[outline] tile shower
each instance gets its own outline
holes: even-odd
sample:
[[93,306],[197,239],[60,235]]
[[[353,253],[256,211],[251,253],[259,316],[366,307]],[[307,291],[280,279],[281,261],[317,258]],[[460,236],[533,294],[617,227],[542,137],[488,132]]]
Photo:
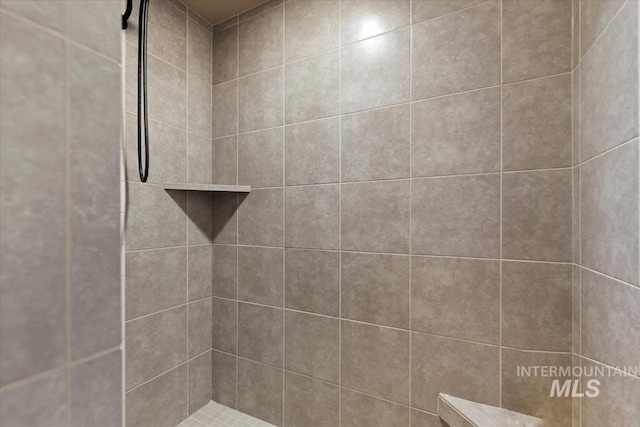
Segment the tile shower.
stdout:
[[[95,229],[104,219],[71,217],[71,237],[93,232],[90,242],[70,240],[68,259],[86,256],[87,271],[73,271],[64,284],[65,259],[46,259],[60,276],[27,277],[22,282],[28,294],[14,292],[10,285],[23,271],[12,271],[7,247],[20,257],[20,244],[2,229],[2,325],[8,325],[12,305],[33,316],[53,316],[28,302],[51,285],[71,295],[45,310],[57,310],[46,331],[62,338],[71,331],[70,345],[59,348],[59,340],[42,341],[27,370],[2,352],[2,425],[46,425],[44,420],[57,420],[53,425],[201,426],[199,416],[251,423],[220,404],[276,426],[431,427],[443,425],[437,414],[438,392],[547,419],[549,427],[633,426],[640,419],[640,376],[605,378],[598,398],[549,398],[552,378],[517,376],[517,366],[629,366],[640,364],[638,2],[633,0],[273,0],[213,26],[179,0],[151,0],[149,15],[150,181],[141,184],[137,176],[137,3],[120,50],[108,43],[118,33],[99,17],[122,13],[120,2],[89,2],[105,9],[65,6],[59,28],[48,3],[2,1],[2,214],[12,201],[5,198],[5,187],[20,171],[8,168],[13,161],[35,162],[34,157],[6,157],[5,140],[32,143],[28,135],[15,135],[5,113],[16,106],[3,100],[14,70],[7,66],[12,46],[5,32],[26,34],[19,50],[47,42],[68,50],[69,65],[53,54],[52,81],[67,81],[70,106],[65,114],[63,94],[40,106],[44,114],[57,114],[72,162],[54,156],[58,163],[43,174],[58,191],[50,206],[61,209],[59,233],[48,237],[49,251],[64,239],[64,176],[94,157],[73,157],[75,116],[92,151],[119,148],[119,114],[124,116],[122,145],[123,272],[89,261],[112,250],[116,228]],[[95,165],[102,175],[88,181],[94,185],[67,191],[88,213],[96,210],[97,197],[117,214],[117,164]],[[165,191],[164,183],[251,184],[250,195]],[[28,324],[6,330],[3,327],[2,347],[34,332]],[[117,288],[123,275],[124,364],[120,361],[120,301]],[[118,82],[110,79],[121,63],[124,76],[122,113]],[[25,413],[16,409],[29,393],[38,404]],[[74,69],[93,70],[96,92]],[[25,201],[25,209],[40,206],[41,195]],[[97,182],[108,182],[97,196],[88,196]],[[92,92],[92,104],[73,91]],[[27,342],[20,357],[34,356]],[[87,401],[105,402],[86,412]],[[104,110],[117,116],[98,120]],[[37,278],[43,288],[29,288]]]

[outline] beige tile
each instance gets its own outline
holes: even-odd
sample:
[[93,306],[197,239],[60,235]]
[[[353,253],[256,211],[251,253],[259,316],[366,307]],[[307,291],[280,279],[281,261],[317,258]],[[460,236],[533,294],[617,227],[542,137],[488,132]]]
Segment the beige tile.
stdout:
[[502,262],[502,342],[504,346],[526,350],[557,351],[572,351],[572,265],[519,262]]
[[168,1],[164,0],[154,2],[148,10],[148,52],[161,58],[176,67],[182,70],[186,70],[187,42],[187,18],[186,14],[177,8]]
[[238,80],[239,90],[239,131],[244,132],[269,128],[283,125],[283,69],[280,67],[267,71],[246,77]]
[[340,239],[340,188],[338,184],[332,185],[293,187],[285,189],[285,246],[309,249],[339,249]]
[[189,359],[201,354],[206,351],[211,349],[212,343],[212,305],[211,298],[205,298],[188,304],[188,349]]
[[212,214],[212,237],[214,243],[227,244],[233,244],[237,243],[237,205],[242,202],[243,198],[232,193],[221,193],[212,196],[212,202],[215,207]]
[[187,328],[187,310],[185,306],[176,308],[127,322],[125,326],[126,340],[125,344],[126,348],[126,389],[128,390],[141,384],[182,363],[187,360],[187,336],[185,332]]
[[238,305],[238,355],[246,358],[282,368],[283,364],[283,310],[279,308],[275,308],[264,306],[244,303],[240,302]]
[[126,277],[125,296],[126,318],[130,319],[149,314],[181,304],[186,303],[186,295],[187,283],[186,279],[187,263],[187,252],[185,248],[168,248],[130,252],[126,254],[126,267],[125,271]]
[[290,311],[286,310],[285,315],[285,369],[311,377],[336,384],[339,384],[340,319]]
[[340,283],[340,256],[338,252],[286,249],[285,254],[285,307],[293,309],[334,316],[339,315]]
[[188,299],[191,301],[210,296],[212,292],[213,270],[213,247],[208,244],[203,246],[194,246],[189,248],[188,253]]
[[367,0],[363,1],[341,1],[341,15],[342,23],[340,32],[342,40],[342,44],[350,43],[368,38],[400,28],[407,26],[410,22],[410,7],[409,0]]
[[212,39],[212,57],[216,59],[212,61],[212,82],[214,85],[238,78],[237,60],[238,62],[238,26],[235,25],[231,27],[218,32],[214,33]]
[[500,266],[498,261],[463,259],[420,257],[413,256],[411,266],[411,326],[412,330],[444,336],[492,344],[499,344],[500,328]]
[[238,104],[237,99],[238,81],[230,81],[212,87],[212,136],[215,138],[235,134],[238,130],[237,124],[238,122]]
[[500,8],[498,2],[493,1],[470,9],[435,20],[423,22],[412,28],[412,99],[419,99],[500,84]]
[[294,1],[285,3],[285,62],[289,62],[306,57],[337,47],[339,43],[340,2],[327,0],[317,1],[310,1]]
[[406,28],[346,46],[341,49],[341,113],[347,113],[409,101],[410,87],[410,30]]
[[639,227],[637,219],[639,215],[638,188],[639,184],[638,159],[639,144],[637,140],[581,165],[580,183],[581,261],[583,265],[634,284],[640,284],[638,265],[639,241]]
[[580,1],[580,14],[579,18],[580,22],[580,58],[582,58],[593,45],[596,40],[611,21],[625,2],[622,0],[597,0],[593,1]]
[[238,181],[244,185],[250,185],[253,187],[269,187],[282,186],[283,182],[283,158],[284,128],[275,128],[273,129],[238,135]]
[[572,136],[573,164],[574,166],[580,163],[580,110],[580,88],[579,77],[580,67],[578,64],[572,72]]
[[187,365],[185,364],[125,394],[126,425],[133,427],[145,427],[151,425],[161,427],[171,427],[181,422],[187,415],[187,392],[188,388]]
[[238,22],[243,22],[251,18],[269,10],[277,7],[283,4],[285,0],[266,0],[257,6],[250,9],[246,11],[241,13],[238,17]]
[[189,182],[202,183],[212,183],[212,139],[191,133],[188,133],[188,168]]
[[263,304],[279,306],[283,306],[283,249],[279,248],[244,247],[238,247],[238,298],[241,300]]
[[237,264],[237,247],[233,246],[219,245],[214,245],[212,251],[212,295],[217,296],[235,299],[237,294],[237,277],[238,273]]
[[360,181],[409,177],[410,161],[410,109],[408,104],[343,116],[341,122],[341,154],[342,181]]
[[427,1],[421,0],[412,0],[412,23],[415,24],[419,22],[435,18],[462,10],[487,2],[489,0],[431,0]]
[[[500,88],[494,88],[417,102],[411,105],[411,173],[413,177],[490,172],[500,171]],[[432,3],[421,1],[417,3]]]
[[337,49],[332,51],[285,65],[285,122],[289,124],[337,115],[340,110],[339,102],[340,96],[340,65],[339,52]]
[[570,262],[572,258],[572,224],[571,169],[512,173],[503,175],[502,191],[503,257],[511,259]]
[[192,414],[211,401],[212,379],[212,358],[211,351],[208,351],[189,362],[188,366],[189,370],[189,376],[188,413]]
[[237,367],[237,357],[213,350],[212,353],[212,400],[231,408],[236,408],[236,389]]
[[475,176],[420,179],[412,181],[412,253],[432,255],[455,255],[459,256],[497,258],[500,252],[500,205],[499,201],[500,187],[500,177],[496,175],[481,175]]
[[212,95],[209,82],[189,74],[188,77],[188,126],[189,132],[197,134],[204,137],[210,138],[212,135]]
[[285,185],[313,184],[338,182],[340,178],[340,118],[331,118],[285,127]]
[[581,268],[575,264],[573,265],[572,288],[572,345],[574,354],[582,354],[580,337],[581,333],[581,323],[580,319],[581,313],[580,301],[581,287]]
[[282,370],[273,367],[242,359],[238,359],[237,409],[242,412],[270,423],[278,426],[282,424],[283,412],[283,377]]
[[571,115],[572,111],[571,74],[564,75],[504,86],[502,102],[503,120],[503,170],[524,170],[554,168],[572,166],[572,126]]
[[239,74],[242,76],[262,71],[282,64],[283,58],[283,21],[283,6],[278,6],[266,12],[244,21],[239,24]]
[[23,425],[36,426],[44,426],[53,424],[58,425],[65,425],[67,418],[68,408],[65,399],[65,371],[60,369],[40,376],[32,380],[3,390],[0,395],[0,421],[2,425],[15,426]]
[[211,32],[194,19],[190,17],[188,20],[188,44],[187,48],[188,52],[187,58],[188,62],[188,73],[193,75],[211,85],[212,81],[212,37]]
[[342,388],[341,393],[341,417],[342,425],[353,427],[403,427],[408,425],[410,416],[408,407]]
[[284,383],[284,415],[287,425],[298,426],[333,427],[338,425],[339,414],[340,396],[338,387],[318,381],[302,376],[286,372]]
[[237,152],[237,136],[231,136],[229,137],[218,138],[212,140],[212,183],[221,184],[237,184],[238,167]]
[[407,329],[409,328],[409,295],[410,259],[406,256],[399,256],[371,254],[341,253],[341,317],[371,323]]
[[[627,3],[583,59],[580,66],[580,152],[581,160],[585,160],[616,146],[637,136],[639,131],[638,106],[638,2],[633,1]],[[614,3],[613,2],[584,2],[587,3]]]
[[541,366],[570,367],[572,363],[571,354],[528,352],[510,349],[502,349],[502,408],[545,419],[550,426],[566,426],[571,425],[572,410],[570,397],[549,397],[553,379],[558,379],[561,384],[569,377],[557,376],[553,377],[518,375],[518,368],[530,368],[534,366]]
[[580,248],[581,242],[580,203],[580,184],[581,168],[576,166],[573,170],[573,246],[573,261],[576,265],[581,263],[581,250]]
[[499,351],[497,347],[422,334],[412,333],[411,351],[412,355],[411,380],[412,406],[433,413],[437,412],[437,399],[440,392],[476,402],[497,406],[499,402]]
[[212,26],[212,33],[215,34],[222,31],[235,25],[239,22],[239,16],[234,16],[232,17],[227,19],[223,21]]
[[283,246],[283,189],[264,189],[262,190],[253,190],[249,196],[243,201],[238,210],[239,242],[241,244],[269,246]]
[[235,301],[213,297],[212,300],[212,349],[223,351],[227,353],[236,354],[237,340],[237,331],[238,303]]
[[408,181],[388,181],[342,185],[341,204],[341,218],[342,250],[402,253],[409,253],[409,198],[410,194]]
[[572,15],[572,6],[571,1],[544,0],[540,1],[516,0],[509,0],[504,2],[502,7],[503,55],[503,82],[510,82],[552,75],[571,71]]
[[640,330],[636,327],[640,319],[640,289],[614,280],[582,268],[581,275],[582,279],[580,296],[581,322],[581,350],[583,355],[592,359],[597,360],[612,366],[637,366],[640,344]]
[[[341,321],[341,385],[356,390],[406,405],[409,401],[409,332],[372,325],[347,321]],[[377,375],[370,375],[373,371]]]

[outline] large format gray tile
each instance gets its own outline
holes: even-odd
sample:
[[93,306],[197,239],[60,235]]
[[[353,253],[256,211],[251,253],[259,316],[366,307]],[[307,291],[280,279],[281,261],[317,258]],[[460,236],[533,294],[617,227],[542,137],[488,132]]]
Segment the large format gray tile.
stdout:
[[497,174],[476,176],[419,179],[412,182],[412,253],[432,255],[451,255],[473,257],[498,258],[500,251],[500,178]]
[[326,315],[337,316],[339,312],[340,290],[340,256],[338,252],[285,249],[285,307],[293,309],[312,312]]
[[212,400],[232,408],[236,408],[236,389],[237,367],[237,357],[213,350],[212,353]]
[[580,8],[579,24],[580,34],[579,33],[581,51],[578,53],[581,59],[591,47],[603,31],[606,28],[625,2],[624,0],[596,0],[594,1],[580,1]]
[[502,8],[502,50],[503,82],[510,82],[562,73],[571,71],[572,15],[572,6],[571,1],[544,0],[540,1],[516,0],[503,1]]
[[214,33],[212,39],[212,57],[216,59],[212,65],[212,82],[214,85],[235,79],[238,73],[237,67],[238,55],[238,26],[236,25],[218,32]]
[[[585,160],[616,146],[637,136],[639,131],[638,114],[638,26],[638,2],[632,1],[626,3],[580,64],[580,154],[581,160]],[[583,3],[614,3],[610,1],[584,2]]]
[[408,407],[346,389],[341,389],[341,419],[343,425],[353,427],[403,427],[408,425],[410,416]]
[[309,249],[339,249],[340,241],[340,188],[338,184],[331,185],[295,187],[286,188],[285,193],[285,246]]
[[288,372],[286,372],[284,383],[284,417],[286,421],[286,425],[295,426],[334,427],[338,425],[339,411],[339,398],[340,394],[337,386],[332,385]]
[[245,132],[269,128],[279,126],[283,124],[283,68],[279,67],[264,72],[246,77],[238,80],[239,90],[238,96],[239,114],[239,132]]
[[326,53],[285,65],[285,122],[289,124],[337,115],[340,109],[339,103],[340,95],[340,64],[339,51],[338,49]]
[[237,279],[238,275],[237,260],[237,246],[215,245],[213,247],[212,272],[212,295],[217,296],[234,299],[237,295]]
[[187,41],[187,18],[186,14],[166,0],[155,1],[149,8],[148,25],[148,52],[156,55],[176,67],[186,71]]
[[502,106],[503,116],[503,170],[524,170],[566,167],[571,166],[572,160],[572,118],[571,74],[564,75],[504,86]]
[[60,32],[64,32],[66,25],[66,14],[67,2],[61,0],[55,1],[43,2],[36,0],[3,0],[2,5],[5,9],[47,27]]
[[237,176],[238,176],[237,145],[237,136],[231,136],[214,139],[212,141],[212,176],[211,183],[234,185],[238,183]]
[[410,29],[405,28],[346,46],[341,49],[341,109],[342,113],[352,112],[409,101],[410,89]]
[[410,208],[409,204],[410,190],[408,181],[388,181],[342,185],[341,202],[341,222],[342,250],[403,253],[409,253],[409,220]]
[[209,245],[193,246],[188,249],[188,299],[191,301],[210,296],[212,295],[213,271],[213,254],[216,249]]
[[640,331],[637,327],[640,320],[640,289],[616,281],[582,268],[581,273],[582,280],[580,298],[581,327],[580,332],[581,350],[583,355],[610,365],[619,367],[636,365],[640,354]]
[[212,302],[211,298],[205,298],[188,304],[188,357],[193,358],[212,348]]
[[245,247],[238,247],[238,297],[240,300],[276,306],[282,306],[283,302],[283,260],[284,254],[283,249],[279,248]]
[[238,305],[238,355],[246,358],[282,368],[283,364],[283,326],[284,322],[283,309],[244,303],[240,302]]
[[240,206],[238,212],[239,240],[239,244],[269,246],[283,246],[283,189],[264,189],[262,190],[253,190]]
[[[67,33],[68,37],[103,54],[116,61],[120,61],[121,50],[121,36],[118,30],[120,22],[119,16],[121,12],[118,2],[101,0],[103,1],[83,2],[71,2],[66,5],[68,19],[67,24]],[[56,16],[58,12],[52,11],[51,16]],[[58,9],[65,9],[58,4]]]
[[528,260],[572,262],[572,173],[569,169],[531,172],[523,172],[504,174],[502,181],[502,222],[503,226],[502,247],[504,258]]
[[499,402],[499,351],[498,347],[456,340],[417,333],[412,333],[411,351],[412,355],[411,380],[412,406],[435,413],[437,409],[437,399],[440,392],[476,402],[497,406]]
[[[490,172],[500,171],[500,88],[494,88],[421,101],[411,105],[411,173],[413,177]],[[418,3],[431,3],[422,1]]]
[[580,198],[581,260],[582,265],[621,279],[636,285],[640,284],[638,273],[639,233],[638,222],[639,208],[638,191],[639,181],[638,160],[639,142],[637,140],[586,163],[581,166]]
[[412,41],[412,99],[419,99],[500,84],[500,7],[498,2],[493,1],[436,20],[424,22],[413,26]]
[[372,395],[384,398],[398,403],[409,404],[409,332],[373,325],[342,320],[341,325],[341,385]]
[[[148,117],[180,128],[185,129],[187,124],[187,118],[186,114],[187,110],[187,77],[185,72],[177,69],[166,63],[150,55],[148,58],[148,95]],[[135,108],[136,102],[136,87],[132,85],[131,89],[127,88],[127,95],[132,97],[133,99],[128,110],[133,112],[138,110]],[[137,70],[137,58],[130,62],[128,56],[127,61],[128,66]],[[137,78],[126,81],[137,81]],[[131,54],[135,56],[135,52]]]
[[339,384],[340,324],[340,319],[290,311],[285,311],[285,369],[328,382]]
[[[446,423],[437,415],[436,415],[411,408],[411,427],[448,427]],[[445,0],[437,0],[440,1],[447,1]],[[465,1],[472,1],[470,0],[462,0]]]
[[188,133],[188,181],[194,183],[212,183],[212,140],[193,133]]
[[37,427],[62,426],[66,424],[68,410],[65,397],[65,370],[59,369],[27,382],[4,389],[0,394],[0,422],[4,426],[22,426]]
[[212,297],[212,348],[232,354],[236,354],[237,340],[237,328],[238,306],[237,301]]
[[343,116],[341,122],[341,155],[342,181],[361,181],[409,177],[410,161],[410,110],[409,105],[402,105]]
[[[63,42],[33,28],[20,20],[1,14],[0,33],[1,88],[0,107],[0,138],[1,142],[0,171],[2,222],[0,261],[1,276],[0,285],[0,384],[4,385],[61,365],[65,357],[65,253],[65,217],[65,48]],[[39,16],[51,12],[52,25],[58,13],[45,5],[29,2],[3,2],[2,6],[40,21]],[[15,389],[11,396],[7,390],[7,404],[18,404],[14,399],[32,387],[25,385],[23,389]],[[24,414],[37,420],[38,414]],[[37,324],[26,319],[42,319]]]
[[188,126],[189,132],[197,134],[204,137],[210,138],[212,135],[212,95],[209,82],[189,74],[188,79]]
[[172,427],[178,424],[188,415],[187,408],[187,392],[188,388],[187,365],[184,364],[145,384],[125,394],[126,416],[126,427]]
[[368,38],[400,28],[405,27],[410,24],[410,4],[409,0],[379,0],[353,1],[349,0],[341,2],[341,43],[345,44]]
[[171,191],[165,191],[162,187],[138,183],[128,182],[128,200],[126,232],[126,246],[128,250],[187,245],[187,225],[187,198],[185,192]]
[[211,244],[214,238],[213,221],[212,222],[213,210],[213,194],[206,192],[200,192],[194,191],[192,192],[187,192],[188,202],[187,206],[188,228],[187,232],[188,244],[190,246],[196,245]]
[[215,194],[212,198],[212,203],[214,207],[212,215],[212,233],[213,243],[226,244],[233,244],[237,243],[237,206],[243,199],[232,193]]
[[207,351],[198,357],[190,361],[188,365],[189,371],[188,388],[189,386],[188,401],[188,413],[192,414],[211,401],[212,395],[212,351]]
[[238,182],[244,185],[249,185],[253,187],[271,187],[282,186],[283,180],[283,156],[284,132],[283,127],[261,131],[238,135]]
[[579,79],[580,67],[578,64],[572,72],[572,148],[573,154],[572,156],[573,160],[572,165],[577,166],[580,162],[580,110],[580,84]]
[[409,329],[409,294],[410,260],[408,256],[402,256],[371,254],[342,253],[341,270],[341,317],[371,323]]
[[73,367],[70,372],[70,389],[72,421],[72,426],[82,427],[92,425],[108,427],[117,427],[122,425],[123,412],[122,403],[122,354],[120,350],[116,350],[100,357]]
[[316,54],[339,46],[340,1],[323,0],[319,1],[310,1],[294,1],[285,3],[285,63]]
[[182,304],[186,302],[187,276],[187,252],[185,248],[168,248],[131,252],[126,252],[126,284],[125,288],[126,314],[126,320],[149,314],[165,309]]
[[[212,39],[211,32],[198,23],[195,19],[188,18],[188,45],[187,47],[188,73],[193,75],[211,85],[212,81]],[[218,57],[215,62],[219,62]]]
[[412,23],[414,24],[423,21],[436,18],[440,16],[446,15],[475,6],[479,4],[487,2],[489,0],[431,0],[427,1],[419,0],[412,0]]
[[572,266],[568,264],[553,264],[522,262],[502,262],[502,344],[508,347],[526,350],[557,351],[571,351],[572,347]]
[[212,134],[213,138],[231,135],[237,133],[238,129],[238,101],[237,97],[238,85],[238,81],[234,80],[213,86],[212,91]]
[[413,256],[411,266],[411,326],[412,330],[444,336],[498,345],[500,333],[500,266],[498,261],[488,260],[418,257]]
[[284,22],[283,17],[284,11],[282,6],[280,6],[240,23],[239,26],[239,70],[240,76],[251,74],[282,64],[284,44],[283,40]]
[[239,22],[243,22],[251,18],[261,14],[269,10],[277,7],[283,4],[285,0],[266,0],[260,4],[255,7],[251,8],[246,11],[239,14],[238,19]]
[[282,424],[283,412],[283,377],[282,370],[273,367],[242,359],[238,359],[237,410],[278,426]]
[[338,182],[340,178],[340,118],[331,118],[285,127],[285,185],[313,184]]
[[187,336],[185,332],[187,328],[187,309],[185,305],[173,309],[127,322],[125,326],[126,334],[126,391],[155,377],[187,360]]

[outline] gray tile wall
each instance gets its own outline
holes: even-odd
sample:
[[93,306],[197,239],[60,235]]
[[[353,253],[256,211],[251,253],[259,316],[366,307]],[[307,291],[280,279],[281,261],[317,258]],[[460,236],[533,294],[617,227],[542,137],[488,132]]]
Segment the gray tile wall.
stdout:
[[211,196],[164,191],[162,184],[173,182],[212,183],[212,137],[216,136],[212,122],[212,42],[211,26],[178,1],[151,0],[149,10],[148,55],[148,77],[150,168],[148,183],[140,183],[137,168],[137,17],[139,2],[134,2],[132,19],[126,32],[125,139],[127,202],[125,242],[125,336],[126,352],[125,387],[126,425],[132,427],[164,426],[172,427],[211,400],[211,341],[217,330],[212,328],[212,285],[215,253],[212,244],[214,238]]
[[120,27],[121,1],[78,2],[4,1],[0,3],[0,116],[1,200],[2,231],[0,238],[0,424],[8,426],[121,426],[123,417],[122,392],[120,185],[119,179],[121,128],[121,38]]
[[[571,400],[548,398],[550,382],[520,381],[514,368],[520,363],[572,363],[572,93],[572,1],[422,1],[298,1],[274,1],[213,27],[213,175],[255,187],[233,214],[236,199],[213,206],[217,233],[213,259],[213,399],[280,426],[439,426],[435,415],[438,391],[548,418],[557,426],[571,425]],[[628,268],[631,258],[618,254],[615,261]],[[597,241],[602,254],[609,243]],[[606,116],[614,127],[618,118]]]
[[[590,368],[637,366],[640,355],[640,334],[637,327],[640,312],[639,227],[639,106],[640,98],[638,78],[639,20],[638,1],[580,1],[574,0],[573,9],[574,20],[572,76],[573,84],[573,191],[574,216],[573,345],[574,363],[586,370]],[[640,406],[628,402],[640,402],[640,378],[636,375],[598,378],[602,384],[598,398],[574,398],[573,425],[586,427],[634,423],[640,418]],[[583,383],[591,377],[583,377]]]

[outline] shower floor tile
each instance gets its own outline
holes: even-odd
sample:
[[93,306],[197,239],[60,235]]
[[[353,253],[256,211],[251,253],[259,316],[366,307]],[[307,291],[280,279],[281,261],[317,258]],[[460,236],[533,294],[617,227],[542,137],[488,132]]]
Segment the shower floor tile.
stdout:
[[270,424],[245,414],[212,401],[211,401],[189,417],[182,421],[177,427],[275,427]]

